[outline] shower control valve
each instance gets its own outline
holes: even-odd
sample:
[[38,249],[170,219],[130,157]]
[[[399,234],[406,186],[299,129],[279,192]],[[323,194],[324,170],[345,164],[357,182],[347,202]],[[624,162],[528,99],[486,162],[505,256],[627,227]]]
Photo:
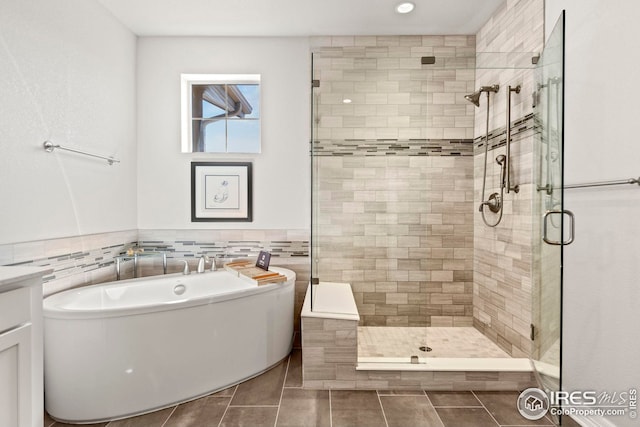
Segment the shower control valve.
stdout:
[[482,212],[484,205],[488,206],[490,211],[494,213],[496,213],[500,211],[501,205],[501,199],[499,194],[497,193],[492,193],[489,197],[488,201],[485,201],[480,204],[479,211]]

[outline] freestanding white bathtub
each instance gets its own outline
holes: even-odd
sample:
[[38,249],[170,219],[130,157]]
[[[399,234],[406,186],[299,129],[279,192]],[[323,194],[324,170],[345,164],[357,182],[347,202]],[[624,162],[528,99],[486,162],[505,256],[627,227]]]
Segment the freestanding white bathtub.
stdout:
[[288,278],[286,283],[257,286],[224,270],[190,275],[175,274],[123,281],[85,287],[52,295],[44,300],[45,368],[45,408],[54,419],[74,423],[88,423],[117,419],[149,412],[202,396],[240,382],[266,370],[288,355],[292,345],[295,272],[286,269],[271,267]]

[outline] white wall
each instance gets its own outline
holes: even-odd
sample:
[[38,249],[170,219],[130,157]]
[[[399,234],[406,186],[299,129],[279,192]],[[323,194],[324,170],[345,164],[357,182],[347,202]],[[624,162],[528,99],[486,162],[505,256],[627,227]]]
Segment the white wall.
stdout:
[[[96,2],[81,0],[57,2],[34,0],[1,0],[0,6],[0,146],[0,243],[17,242],[136,228],[135,74],[135,37]],[[41,145],[47,138],[58,144],[120,158],[123,163],[110,167],[104,162],[64,152],[45,153]]]
[[[640,386],[638,325],[640,321],[640,226],[637,221],[640,210],[640,190],[636,185],[595,189],[565,190],[565,207],[576,214],[576,241],[565,249],[564,288],[563,380],[565,389],[623,391]],[[546,0],[546,32],[550,32],[562,9],[566,9],[565,124],[565,184],[636,177],[640,175],[640,143],[635,126],[640,116],[640,105],[636,98],[640,60],[640,27],[636,24],[640,13],[640,2],[613,2],[602,0]],[[625,416],[608,418],[612,422],[620,426],[637,425],[637,421]]]
[[[228,228],[297,229],[308,229],[310,225],[310,175],[309,168],[310,106],[310,59],[308,38],[163,38],[143,37],[138,40],[138,224],[140,229]],[[262,117],[262,153],[253,155],[185,154],[180,153],[180,73],[250,73],[261,74]],[[190,211],[190,161],[253,161],[253,223],[192,223]]]

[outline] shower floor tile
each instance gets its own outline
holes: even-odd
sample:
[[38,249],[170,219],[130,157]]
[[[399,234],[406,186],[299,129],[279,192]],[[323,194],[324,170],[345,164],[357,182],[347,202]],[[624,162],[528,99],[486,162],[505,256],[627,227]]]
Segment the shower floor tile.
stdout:
[[[423,357],[458,358],[509,358],[510,356],[489,339],[473,327],[358,327],[358,357],[409,357],[414,354]],[[425,345],[431,348],[431,352],[423,352],[418,348]]]

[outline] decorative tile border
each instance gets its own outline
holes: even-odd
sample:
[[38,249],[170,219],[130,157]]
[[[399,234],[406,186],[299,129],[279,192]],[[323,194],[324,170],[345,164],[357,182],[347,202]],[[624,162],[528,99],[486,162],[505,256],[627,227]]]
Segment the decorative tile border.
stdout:
[[139,230],[138,243],[141,247],[166,251],[168,258],[183,258],[198,257],[204,254],[224,259],[257,256],[260,251],[270,251],[275,258],[303,258],[309,256],[310,240],[310,233],[306,230],[200,230],[155,230]]
[[136,243],[137,237],[137,230],[120,231],[69,237],[0,245],[0,265],[13,266],[28,266],[47,267],[54,269],[52,273],[44,278],[44,284],[54,281],[74,282],[74,277],[84,281],[88,277],[92,276],[98,271],[111,270],[115,273],[114,258]]
[[[0,245],[0,265],[49,267],[54,271],[42,279],[45,284],[46,293],[56,292],[67,288],[110,280],[115,277],[115,257],[124,254],[129,248],[138,246],[150,250],[162,250],[168,252],[168,258],[196,258],[203,254],[224,258],[254,257],[262,250],[270,251],[273,257],[280,260],[279,264],[302,259],[309,256],[309,237],[307,231],[271,230],[227,230],[220,232],[205,230],[158,230],[148,231],[131,230],[20,243]],[[196,239],[193,236],[207,234],[208,238]]]
[[355,140],[348,140],[339,141],[329,140],[317,140],[313,142],[313,154],[316,156],[385,156],[389,155],[404,156],[472,156],[474,140],[468,139],[427,139],[405,140],[384,139],[382,140]]
[[270,252],[274,258],[309,257],[309,241],[241,241],[237,240],[221,241],[198,241],[194,240],[178,241],[146,240],[141,240],[137,242],[138,246],[150,250],[166,251],[168,258],[183,258],[198,257],[204,254],[221,259],[248,257],[253,257],[258,255],[260,251],[266,251]]
[[[531,113],[513,121],[512,122],[512,128],[511,132],[512,140],[524,137],[527,132],[536,130],[538,127],[536,124],[535,113]],[[489,142],[488,150],[494,150],[506,145],[506,126],[503,126],[490,131],[488,136]],[[484,142],[487,136],[483,135],[474,139],[473,146],[474,155],[480,154],[480,150],[484,150]]]
[[66,278],[73,275],[89,273],[96,270],[107,267],[111,267],[115,265],[115,257],[124,253],[130,247],[135,246],[135,242],[129,242],[121,244],[85,251],[61,254],[61,255],[41,259],[37,259],[9,264],[7,266],[27,266],[50,267],[54,271],[49,275],[43,277],[43,283]]

